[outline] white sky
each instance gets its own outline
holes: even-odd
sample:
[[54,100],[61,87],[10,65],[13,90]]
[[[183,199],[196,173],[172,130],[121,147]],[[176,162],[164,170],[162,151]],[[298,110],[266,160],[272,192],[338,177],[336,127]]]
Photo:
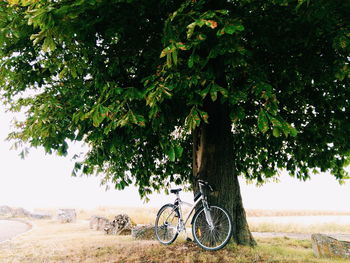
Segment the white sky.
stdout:
[[[28,209],[50,207],[61,207],[92,208],[100,206],[147,206],[158,207],[167,202],[173,201],[173,196],[159,195],[152,195],[149,203],[145,204],[139,198],[137,191],[134,187],[130,187],[123,191],[119,191],[112,189],[106,192],[104,187],[100,187],[99,179],[94,177],[80,177],[76,178],[70,176],[74,162],[70,157],[59,157],[55,155],[46,155],[42,149],[32,149],[28,157],[23,161],[18,155],[18,151],[10,150],[12,143],[4,140],[10,131],[10,125],[13,115],[6,113],[0,108],[0,205],[19,206]],[[241,179],[241,191],[245,208],[258,209],[289,209],[328,210],[337,210],[350,211],[349,203],[350,197],[350,182],[340,185],[330,174],[315,175],[311,181],[301,182],[284,174],[280,179],[280,183],[268,183],[261,187],[257,187],[253,184],[248,185]],[[192,193],[185,193],[181,196],[187,201],[192,201]],[[79,146],[74,144],[75,149],[79,152]]]

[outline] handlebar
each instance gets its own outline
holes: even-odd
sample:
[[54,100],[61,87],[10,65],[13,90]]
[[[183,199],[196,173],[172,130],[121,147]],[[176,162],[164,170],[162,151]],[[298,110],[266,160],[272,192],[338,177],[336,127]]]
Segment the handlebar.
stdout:
[[214,191],[211,185],[207,182],[203,180],[199,179],[198,182],[200,184],[208,187],[212,193]]

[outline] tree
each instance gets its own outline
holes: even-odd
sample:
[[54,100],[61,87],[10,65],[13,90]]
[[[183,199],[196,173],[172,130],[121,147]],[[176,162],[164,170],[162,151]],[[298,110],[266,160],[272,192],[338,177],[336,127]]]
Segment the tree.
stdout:
[[43,146],[47,152],[66,155],[69,140],[86,141],[91,149],[83,160],[76,163],[74,174],[81,172],[85,174],[102,173],[102,181],[112,181],[119,190],[131,184],[137,185],[142,196],[169,186],[170,182],[181,184],[190,182],[195,190],[195,179],[204,178],[217,189],[210,197],[212,201],[224,205],[232,214],[234,222],[234,239],[238,244],[255,245],[245,218],[237,177],[242,176],[260,183],[276,175],[279,170],[285,168],[295,177],[305,180],[318,171],[330,171],[339,181],[349,177],[344,168],[349,164],[350,142],[349,100],[350,2],[339,0],[327,1],[297,0],[216,0],[108,0],[9,0],[0,3],[0,88],[3,102],[13,111],[26,110],[26,120],[17,124],[17,129],[8,137],[31,147]]

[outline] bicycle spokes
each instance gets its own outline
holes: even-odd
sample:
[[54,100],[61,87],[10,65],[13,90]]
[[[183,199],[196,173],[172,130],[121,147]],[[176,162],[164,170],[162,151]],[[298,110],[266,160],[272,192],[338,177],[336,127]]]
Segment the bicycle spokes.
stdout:
[[165,244],[169,244],[173,242],[176,238],[178,234],[177,231],[178,222],[178,218],[177,213],[172,205],[165,205],[159,212],[156,221],[155,228],[155,232],[156,236],[161,243]]
[[[194,240],[201,248],[208,250],[217,250],[222,248],[229,242],[232,232],[232,221],[228,212],[223,207],[209,205],[203,189],[206,186],[213,190],[208,183],[202,180],[198,180],[200,194],[195,197],[194,204],[190,204],[181,200],[179,194],[180,189],[174,189],[170,191],[177,195],[174,204],[167,204],[162,207],[157,214],[155,225],[155,233],[158,240],[163,244],[170,244],[174,242],[180,232],[184,231],[187,236],[186,228],[186,224],[194,211],[195,213],[192,219],[192,232]],[[183,219],[182,204],[191,207],[191,209]]]
[[212,220],[212,225],[209,224],[206,216],[205,209],[200,210],[196,216],[194,221],[193,230],[194,237],[197,243],[202,247],[209,250],[214,250],[219,249],[225,245],[228,241],[230,237],[231,233],[232,225],[229,217],[226,211],[221,208],[217,207],[211,207],[210,211],[210,215]]

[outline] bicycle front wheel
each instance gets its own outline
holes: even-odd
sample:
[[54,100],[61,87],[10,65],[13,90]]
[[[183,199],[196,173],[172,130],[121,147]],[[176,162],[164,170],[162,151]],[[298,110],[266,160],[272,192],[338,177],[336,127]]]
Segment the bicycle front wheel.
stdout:
[[223,248],[229,241],[231,237],[232,233],[232,221],[230,216],[226,209],[218,206],[210,206],[209,211],[213,224],[211,227],[207,221],[204,207],[197,211],[194,217],[192,227],[192,231],[193,237],[197,244],[204,249],[214,251]]
[[180,216],[178,211],[174,205],[172,204],[167,204],[162,207],[159,211],[155,222],[155,234],[158,240],[163,244],[168,245],[174,242],[178,235],[177,228]]

